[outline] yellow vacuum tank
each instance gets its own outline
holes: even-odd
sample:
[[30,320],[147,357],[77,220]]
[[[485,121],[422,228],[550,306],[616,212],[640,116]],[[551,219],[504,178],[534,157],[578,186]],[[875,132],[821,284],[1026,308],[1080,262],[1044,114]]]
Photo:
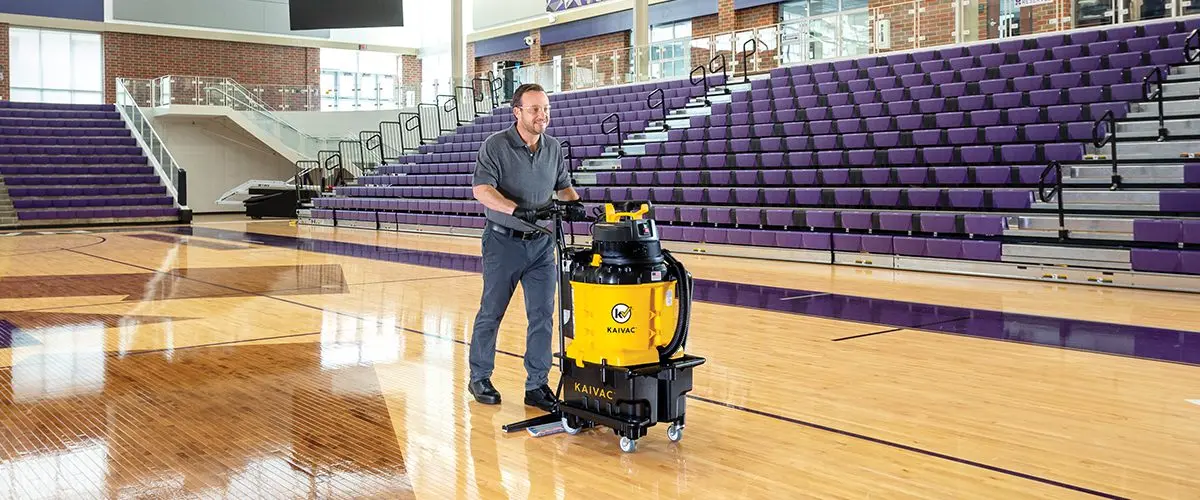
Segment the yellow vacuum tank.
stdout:
[[680,300],[677,296],[678,269],[670,264],[663,255],[654,221],[640,218],[649,209],[645,205],[636,213],[615,213],[611,205],[607,205],[607,218],[592,227],[592,250],[577,253],[573,259],[570,278],[575,329],[572,341],[566,350],[566,356],[581,368],[585,362],[620,367],[659,363],[664,357],[673,358],[683,356],[679,337]]

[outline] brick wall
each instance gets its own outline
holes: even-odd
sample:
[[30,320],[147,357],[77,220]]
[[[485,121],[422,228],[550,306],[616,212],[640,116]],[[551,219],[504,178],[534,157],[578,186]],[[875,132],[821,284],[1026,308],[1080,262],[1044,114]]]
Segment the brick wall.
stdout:
[[[871,2],[868,6],[876,17],[876,21],[881,20],[890,20],[891,47],[887,49],[878,48],[878,52],[884,52],[904,50],[914,48],[916,41],[916,20],[914,14],[909,12],[915,8],[913,2],[909,1],[880,0]],[[872,23],[869,30],[873,41],[878,38],[876,32],[876,24]]]
[[415,97],[420,103],[423,71],[422,71],[422,60],[418,56],[412,55],[401,55],[401,78],[399,82],[401,86],[399,99],[403,102],[405,98],[406,91],[412,91],[416,92]]
[[503,53],[480,57],[475,59],[475,70],[476,74],[482,74],[486,75],[488,71],[491,71],[494,63],[500,61],[519,61],[524,63],[531,62],[530,53],[529,49],[523,49]]
[[11,79],[9,59],[10,55],[9,40],[9,25],[0,23],[0,79],[0,100],[6,100],[11,99],[10,91],[10,81]]
[[920,0],[918,5],[925,10],[919,14],[919,34],[917,42],[917,47],[927,47],[948,44],[954,41],[955,18],[954,5],[956,0]]
[[[597,86],[597,80],[602,80],[604,84],[613,83],[614,75],[624,75],[628,67],[622,49],[627,49],[631,44],[631,31],[623,31],[555,44],[542,46],[542,53],[550,58],[560,54],[564,57],[563,90],[573,90],[575,77],[571,69],[574,61],[580,85],[588,88]],[[618,51],[622,56],[615,67],[611,55]]]
[[[110,32],[102,34],[105,65],[105,100],[112,103],[115,99],[114,79],[119,78],[155,78],[166,75],[229,77],[243,84],[311,85],[319,87],[320,52],[318,48],[293,47],[225,41]],[[188,104],[204,96],[178,87],[173,89],[175,103]]]
[[736,24],[736,16],[734,8],[734,0],[717,0],[718,8],[718,32],[728,32],[733,30]]

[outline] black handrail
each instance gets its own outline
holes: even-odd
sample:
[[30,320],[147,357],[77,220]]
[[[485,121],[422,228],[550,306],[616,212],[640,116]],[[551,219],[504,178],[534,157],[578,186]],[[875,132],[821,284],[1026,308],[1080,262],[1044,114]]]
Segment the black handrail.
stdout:
[[[743,79],[744,83],[748,83],[750,80],[748,75],[749,71],[749,67],[748,60],[750,56],[757,53],[758,42],[757,38],[751,38],[744,43],[742,47],[742,59]],[[747,45],[752,45],[752,49],[748,52],[747,49]]]
[[[1093,143],[1095,147],[1100,148],[1110,144],[1112,170],[1110,190],[1116,190],[1120,188],[1121,181],[1121,177],[1118,173],[1117,142],[1118,142],[1115,116],[1111,108],[1099,119],[1094,123],[1093,130]],[[1109,132],[1102,138],[1100,132],[1100,126],[1106,124]]]
[[[403,112],[398,113],[398,119],[401,124],[401,140],[400,149],[402,153],[409,150],[418,151],[421,143],[424,139],[422,133],[419,113]],[[415,130],[418,143],[410,148],[406,143],[405,136]]]
[[[301,208],[306,201],[311,201],[312,197],[308,195],[310,191],[303,189],[303,186],[312,184],[309,178],[314,172],[321,172],[321,162],[314,160],[299,160],[295,162],[296,170],[295,180],[296,192],[296,205],[297,209]],[[324,184],[325,176],[321,175],[321,185],[318,192],[324,192]],[[306,176],[304,173],[305,168],[313,168]]]
[[560,141],[560,146],[564,152],[564,160],[566,163],[566,168],[573,185],[575,183],[575,179],[573,175],[572,163],[573,159],[571,142],[567,140]]
[[424,123],[421,124],[421,141],[423,142],[429,140],[435,141],[442,131],[441,124],[441,110],[436,104],[428,103],[420,103],[418,106],[418,114],[423,109],[433,108],[433,117],[435,121],[436,128],[432,137],[425,137],[425,130]]
[[[364,163],[367,161],[367,152],[378,149],[380,158],[380,165],[386,165],[384,158],[382,143],[382,133],[379,131],[360,131],[360,145]],[[371,144],[374,139],[374,145]]]
[[[612,113],[605,118],[601,123],[602,129],[602,134],[608,135],[614,132],[617,134],[617,142],[618,146],[617,151],[619,157],[624,156],[622,132],[621,131],[621,119],[619,113]],[[610,130],[606,128],[606,124],[615,118],[615,127]]]
[[[1159,128],[1157,141],[1162,142],[1167,139],[1169,132],[1165,126],[1164,106],[1163,97],[1163,74],[1160,66],[1155,66],[1151,72],[1144,77],[1143,82],[1143,99],[1150,98],[1157,100]],[[1155,92],[1151,95],[1148,89],[1152,83],[1156,86]],[[1151,83],[1150,79],[1153,75],[1157,78]]]
[[439,120],[439,132],[455,132],[456,128],[462,123],[458,114],[458,100],[456,95],[450,94],[443,94],[435,96],[435,102],[442,98],[446,98],[445,102],[440,102],[438,106],[441,112],[450,113],[455,119],[454,128],[441,128],[440,117]]
[[[707,65],[697,65],[691,72],[689,76],[690,85],[696,85],[702,83],[704,89],[703,96],[705,105],[711,105],[708,94],[710,90],[708,78],[708,72]],[[699,81],[695,78],[698,71],[702,74]]]
[[[1200,59],[1200,52],[1192,53],[1191,50],[1191,42],[1194,40],[1200,40],[1200,28],[1193,30],[1185,40],[1183,47],[1186,62],[1191,63],[1195,62]],[[1200,51],[1200,45],[1196,48]]]
[[726,85],[725,89],[725,93],[730,93],[728,86],[727,61],[725,55],[722,53],[712,58],[709,62],[708,67],[709,73],[716,74],[717,70],[712,68],[712,64],[719,59],[720,61],[720,66],[719,68],[722,75],[721,85]]
[[[1040,201],[1047,204],[1053,196],[1057,198],[1057,209],[1059,226],[1058,233],[1059,241],[1065,241],[1069,236],[1069,232],[1065,226],[1065,215],[1063,195],[1063,187],[1062,166],[1060,162],[1056,161],[1051,161],[1041,173],[1038,184],[1038,193]],[[1046,178],[1052,172],[1054,172],[1055,178],[1053,187],[1047,192]]]
[[[665,95],[662,88],[657,88],[648,94],[647,99],[647,105],[650,111],[657,107],[661,110],[663,131],[669,129],[667,122],[667,110],[665,104]],[[653,97],[657,94],[659,97],[657,104],[652,103]]]

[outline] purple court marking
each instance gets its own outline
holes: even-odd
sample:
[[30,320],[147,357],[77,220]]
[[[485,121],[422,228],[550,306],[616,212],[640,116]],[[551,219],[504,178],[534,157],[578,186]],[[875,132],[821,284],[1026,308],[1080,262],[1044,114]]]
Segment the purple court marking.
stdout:
[[[698,301],[872,324],[898,329],[910,328],[942,333],[1170,362],[1200,365],[1200,332],[1195,332],[1051,317],[862,297],[758,285],[695,279],[695,297]],[[471,272],[481,272],[480,258],[476,256],[426,251],[199,227],[171,227],[159,231],[243,242],[254,241],[269,246]]]

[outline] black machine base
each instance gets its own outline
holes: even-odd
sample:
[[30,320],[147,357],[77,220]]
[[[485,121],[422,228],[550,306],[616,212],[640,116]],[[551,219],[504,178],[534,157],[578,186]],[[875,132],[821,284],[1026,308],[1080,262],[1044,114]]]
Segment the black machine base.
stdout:
[[636,441],[647,434],[647,429],[661,422],[669,422],[668,437],[673,441],[681,440],[686,408],[686,395],[692,388],[692,368],[706,362],[702,357],[684,355],[662,363],[629,367],[617,367],[587,363],[581,368],[570,358],[563,359],[562,371],[557,406],[551,413],[502,426],[504,432],[513,432],[540,425],[561,421],[567,432],[573,435],[583,429],[600,425],[608,427],[621,438],[621,448],[628,452],[634,449]]

